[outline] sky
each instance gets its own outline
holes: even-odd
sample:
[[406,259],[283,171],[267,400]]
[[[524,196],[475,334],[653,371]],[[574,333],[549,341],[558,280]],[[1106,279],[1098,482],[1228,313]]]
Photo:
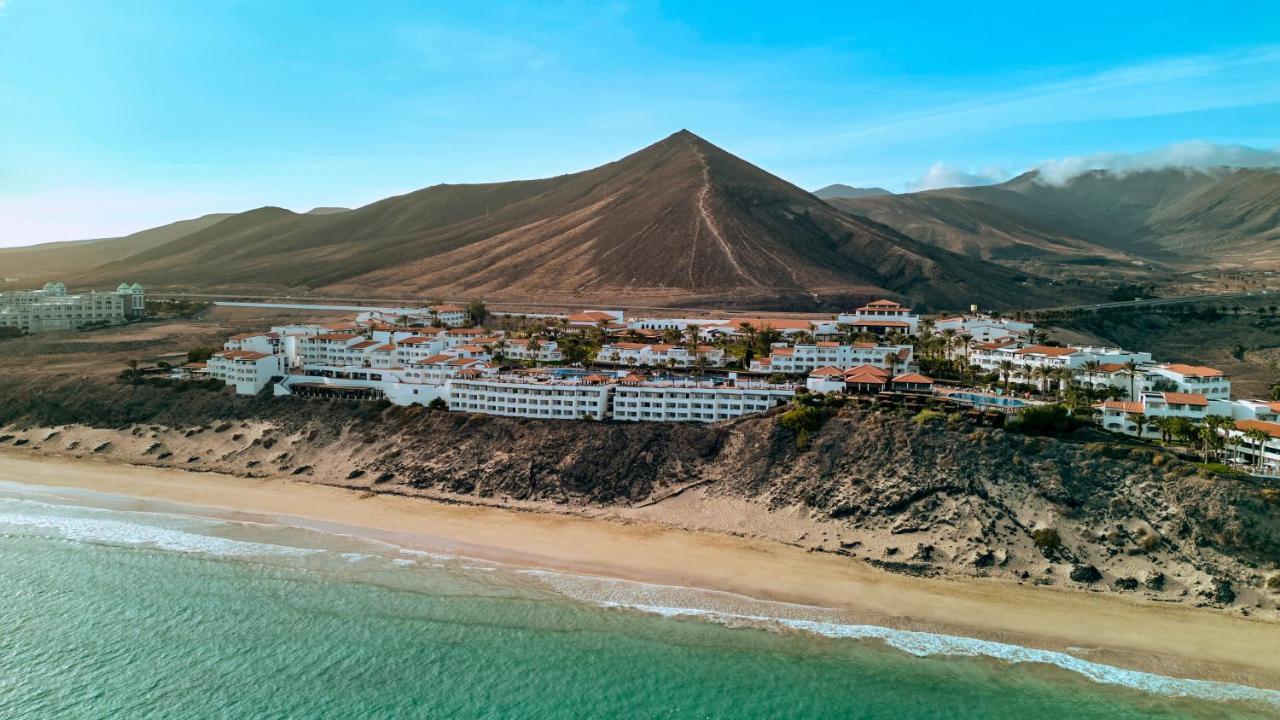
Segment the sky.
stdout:
[[119,235],[202,214],[277,205],[301,211],[317,206],[354,206],[433,184],[512,180],[578,171],[609,162],[684,128],[804,188],[837,183],[901,190],[996,182],[1036,166],[1060,178],[1087,166],[1133,168],[1162,163],[1280,165],[1280,2],[935,3],[595,2],[329,2],[325,0],[0,0],[0,246]]

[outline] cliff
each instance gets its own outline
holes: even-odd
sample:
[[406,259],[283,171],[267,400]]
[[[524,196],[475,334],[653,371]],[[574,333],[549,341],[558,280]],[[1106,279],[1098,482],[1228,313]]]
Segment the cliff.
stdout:
[[521,420],[365,404],[266,398],[238,398],[213,390],[79,380],[42,388],[0,387],[0,446],[46,453],[108,457],[121,461],[340,485],[367,490],[530,509],[646,519],[766,537],[867,562],[889,570],[924,575],[987,575],[1013,581],[1139,593],[1150,597],[1276,614],[1276,595],[1265,587],[1280,555],[1280,492],[1239,479],[1201,477],[1196,466],[1149,447],[1089,436],[1060,440],[971,426],[959,418],[914,418],[902,410],[840,408],[803,442],[773,414],[711,425]]

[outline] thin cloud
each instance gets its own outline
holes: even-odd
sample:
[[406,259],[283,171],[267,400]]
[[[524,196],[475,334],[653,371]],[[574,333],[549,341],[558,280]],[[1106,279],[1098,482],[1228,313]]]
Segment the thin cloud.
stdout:
[[936,162],[928,169],[921,178],[907,183],[907,190],[918,191],[951,187],[986,185],[1002,182],[1011,176],[1007,171],[993,166],[977,171],[967,169],[941,162]]
[[865,141],[898,138],[914,140],[935,135],[1033,125],[1156,116],[1210,109],[1247,106],[1280,101],[1280,83],[1257,81],[1280,72],[1280,46],[1270,46],[1245,52],[1190,56],[1119,67],[1071,79],[1031,85],[1011,91],[971,94],[969,99],[884,118],[831,134],[816,141],[826,147],[857,145]]
[[1137,153],[1100,153],[1049,160],[1037,166],[1040,179],[1049,184],[1060,185],[1086,172],[1100,170],[1121,174],[1147,170],[1178,169],[1210,172],[1222,167],[1245,168],[1280,168],[1280,148],[1267,149],[1235,144],[1219,144],[1198,140],[1192,140]]

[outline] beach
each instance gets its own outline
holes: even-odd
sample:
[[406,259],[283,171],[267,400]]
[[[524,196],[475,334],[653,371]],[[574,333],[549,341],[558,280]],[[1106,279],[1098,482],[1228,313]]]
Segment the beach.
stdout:
[[1280,689],[1280,656],[1264,650],[1280,641],[1280,624],[1189,607],[993,580],[925,579],[888,573],[844,557],[728,534],[684,530],[649,522],[625,521],[447,503],[289,481],[135,466],[104,461],[41,457],[13,450],[0,452],[0,481],[92,492],[133,499],[140,507],[160,505],[198,516],[258,520],[385,539],[407,546],[533,568],[737,594],[749,598],[834,609],[867,624],[989,640],[1067,653],[1095,662],[1176,677],[1216,680]]

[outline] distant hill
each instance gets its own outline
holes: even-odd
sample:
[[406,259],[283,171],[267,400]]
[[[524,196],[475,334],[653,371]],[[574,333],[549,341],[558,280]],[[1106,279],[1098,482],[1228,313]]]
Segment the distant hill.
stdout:
[[966,255],[993,260],[1056,257],[1140,258],[1173,266],[1280,264],[1280,184],[1280,173],[1268,170],[1224,168],[1209,172],[1170,169],[1117,174],[1101,171],[1088,172],[1059,185],[1046,182],[1034,171],[997,185],[936,190],[892,196],[828,201],[840,209],[881,222],[911,236]]
[[1014,271],[917,241],[884,225],[842,213],[821,200],[684,130],[625,158],[588,171],[546,179],[474,185],[439,185],[338,214],[299,214],[278,208],[261,208],[69,279],[79,284],[100,284],[125,272],[149,286],[254,289],[294,288],[336,294],[474,297],[519,302],[593,303],[778,308],[836,308],[885,294],[929,307],[963,307],[975,302],[994,307],[1061,301]]
[[845,198],[849,199],[893,195],[890,191],[878,187],[866,188],[855,187],[842,184],[832,184],[817,190],[813,194],[817,197],[822,199]]
[[317,207],[307,211],[306,214],[315,215],[325,215],[347,212],[351,209],[340,207]]
[[[0,266],[5,277],[16,277],[24,286],[40,284],[50,280],[58,280],[83,273],[100,266],[119,261],[198,231],[206,229],[231,216],[227,213],[206,215],[198,218],[176,222],[131,234],[123,237],[48,243],[24,247],[0,249]],[[116,282],[129,279],[123,276]]]

